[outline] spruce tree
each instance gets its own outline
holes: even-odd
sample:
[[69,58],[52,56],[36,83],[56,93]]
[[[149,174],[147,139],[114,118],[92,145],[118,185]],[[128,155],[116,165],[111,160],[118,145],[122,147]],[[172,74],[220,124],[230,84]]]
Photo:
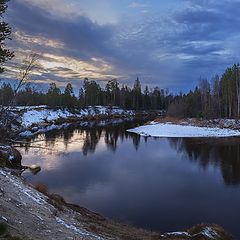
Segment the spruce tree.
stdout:
[[8,60],[9,60],[14,56],[13,52],[6,48],[6,41],[7,39],[11,39],[11,28],[8,23],[7,24],[4,20],[4,14],[7,9],[7,2],[10,0],[0,0],[0,72],[1,74],[4,70],[3,64]]

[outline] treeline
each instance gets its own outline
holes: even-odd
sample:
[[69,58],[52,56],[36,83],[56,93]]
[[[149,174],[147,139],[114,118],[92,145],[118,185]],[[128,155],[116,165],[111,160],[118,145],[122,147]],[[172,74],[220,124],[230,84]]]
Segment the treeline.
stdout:
[[82,87],[79,91],[79,95],[74,94],[73,86],[69,83],[68,83],[63,91],[57,87],[55,83],[51,83],[47,92],[43,93],[35,89],[29,85],[15,94],[13,87],[9,84],[4,83],[0,89],[0,104],[4,105],[8,105],[11,100],[14,99],[14,105],[28,106],[33,105],[46,105],[50,107],[55,107],[72,108],[98,105],[111,106],[119,106],[125,109],[145,110],[148,109],[167,109],[168,105],[173,97],[166,91],[157,87],[150,89],[147,85],[142,92],[140,80],[136,79],[132,88],[125,85],[120,86],[119,82],[116,80],[110,80],[103,89],[96,81],[85,79]]
[[105,87],[101,87],[96,81],[85,79],[82,87],[77,95],[74,93],[72,85],[69,82],[63,90],[57,87],[55,83],[51,83],[47,92],[40,92],[29,85],[16,93],[11,85],[4,83],[0,89],[0,104],[7,105],[14,99],[14,104],[23,106],[34,105],[46,105],[50,107],[55,107],[72,108],[98,105],[111,106],[119,106],[125,109],[142,110],[166,110],[169,116],[181,118],[189,117],[214,118],[240,118],[240,67],[237,63],[231,67],[226,69],[221,78],[217,75],[213,77],[210,82],[208,79],[200,79],[198,86],[194,90],[190,90],[187,94],[180,93],[174,96],[167,91],[157,87],[150,89],[147,85],[143,90],[139,79],[136,79],[132,88],[126,85],[120,85],[117,80],[112,80],[108,81]]
[[240,118],[240,69],[239,64],[235,64],[231,67],[226,69],[226,70],[221,77],[217,75],[213,77],[211,81],[204,79],[200,79],[199,84],[194,91],[190,91],[186,94],[180,94],[175,96],[168,109],[168,114],[171,116],[183,118],[184,117],[192,117],[215,118]]

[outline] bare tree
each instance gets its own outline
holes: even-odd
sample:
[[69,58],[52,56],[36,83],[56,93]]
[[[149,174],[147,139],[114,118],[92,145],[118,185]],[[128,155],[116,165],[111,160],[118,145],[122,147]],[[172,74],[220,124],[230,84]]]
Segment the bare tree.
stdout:
[[17,83],[13,91],[13,96],[12,98],[7,105],[8,106],[1,106],[0,115],[0,117],[2,125],[1,127],[3,127],[7,129],[11,124],[14,119],[12,117],[9,110],[14,103],[16,99],[17,94],[22,87],[29,82],[34,71],[35,70],[37,69],[38,65],[39,55],[35,53],[33,53],[29,55],[25,57],[25,58],[20,65],[19,70],[17,76]]
[[240,115],[240,85],[239,70],[239,64],[236,65],[236,63],[233,68],[234,68],[235,78],[236,84],[237,100],[237,116],[239,119]]
[[9,102],[7,107],[5,107],[5,110],[7,110],[12,106],[16,99],[16,96],[20,89],[29,82],[34,71],[35,70],[37,69],[38,65],[38,61],[40,57],[39,55],[35,53],[31,53],[31,54],[25,57],[22,62],[19,68],[19,70],[17,74],[17,83],[15,87],[14,88],[13,97],[10,102]]
[[219,117],[221,117],[221,102],[220,97],[221,91],[220,84],[220,80],[218,75],[215,75],[212,79],[212,105],[213,105],[212,107],[213,115]]
[[199,83],[199,87],[201,95],[202,108],[202,112],[205,118],[206,117],[207,117],[209,112],[210,106],[210,95],[211,91],[210,84],[207,79],[200,79]]

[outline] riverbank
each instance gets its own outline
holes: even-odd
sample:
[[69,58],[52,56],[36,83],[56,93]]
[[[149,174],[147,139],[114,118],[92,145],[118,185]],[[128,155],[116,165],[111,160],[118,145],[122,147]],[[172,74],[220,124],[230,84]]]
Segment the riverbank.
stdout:
[[38,134],[56,130],[66,129],[73,124],[85,124],[86,122],[95,121],[101,122],[102,121],[117,121],[120,119],[132,119],[141,117],[156,117],[161,114],[161,111],[140,111],[124,110],[119,107],[115,106],[92,106],[86,107],[82,109],[72,109],[74,110],[55,108],[50,108],[46,106],[31,106],[27,107],[12,107],[9,114],[11,114],[15,121],[11,124],[11,128],[9,131],[21,137],[31,137]]
[[1,208],[0,217],[1,226],[5,225],[7,230],[0,237],[0,239],[13,239],[5,236],[16,236],[25,240],[32,239],[36,240],[49,239],[113,239],[137,239],[141,240],[154,239],[167,239],[171,240],[180,239],[184,240],[191,239],[212,240],[210,239],[221,240],[228,240],[232,239],[230,235],[226,233],[221,227],[214,225],[199,225],[187,230],[180,232],[174,232],[162,234],[158,233],[150,232],[114,222],[88,210],[79,206],[66,203],[63,198],[57,195],[48,193],[45,188],[38,186],[38,190],[41,190],[44,194],[38,191],[28,184],[20,177],[14,175],[10,170],[4,169],[0,169],[0,204]]
[[236,119],[216,119],[210,120],[196,119],[190,118],[192,119],[185,119],[163,118],[159,118],[143,126],[138,127],[133,129],[129,129],[128,132],[136,133],[143,136],[162,137],[178,137],[182,138],[187,137],[194,138],[194,137],[198,138],[211,137],[215,138],[218,137],[240,137],[240,120]]
[[[18,236],[18,239],[69,239],[143,239],[167,239],[171,240],[180,239],[184,240],[191,239],[200,239],[207,240],[214,239],[219,240],[232,239],[221,227],[214,225],[199,225],[189,229],[184,229],[180,232],[162,233],[155,233],[114,222],[88,210],[79,206],[66,203],[63,198],[55,194],[48,193],[44,186],[36,186],[37,190],[32,186],[26,183],[20,176],[15,176],[20,174],[22,170],[10,170],[6,168],[0,168],[0,239],[17,239],[8,236]],[[10,152],[6,159],[10,160],[14,159]],[[6,226],[5,232],[1,233],[1,226]],[[53,123],[49,120],[46,125]],[[52,121],[59,121],[60,117]],[[35,126],[30,125],[29,130]]]

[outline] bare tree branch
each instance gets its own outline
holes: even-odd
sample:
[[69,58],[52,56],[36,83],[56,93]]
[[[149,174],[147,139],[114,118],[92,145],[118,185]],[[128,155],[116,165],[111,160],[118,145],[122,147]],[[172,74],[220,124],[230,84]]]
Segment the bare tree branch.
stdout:
[[14,103],[16,99],[17,94],[22,87],[27,83],[29,82],[33,73],[36,68],[37,70],[38,62],[40,55],[35,53],[31,53],[30,55],[26,56],[21,65],[20,64],[19,72],[17,75],[17,84],[13,91],[13,96],[7,106],[1,106],[0,115],[1,121],[3,124],[3,126],[7,126],[12,123],[10,122],[12,121],[9,115],[9,111],[11,107]]

